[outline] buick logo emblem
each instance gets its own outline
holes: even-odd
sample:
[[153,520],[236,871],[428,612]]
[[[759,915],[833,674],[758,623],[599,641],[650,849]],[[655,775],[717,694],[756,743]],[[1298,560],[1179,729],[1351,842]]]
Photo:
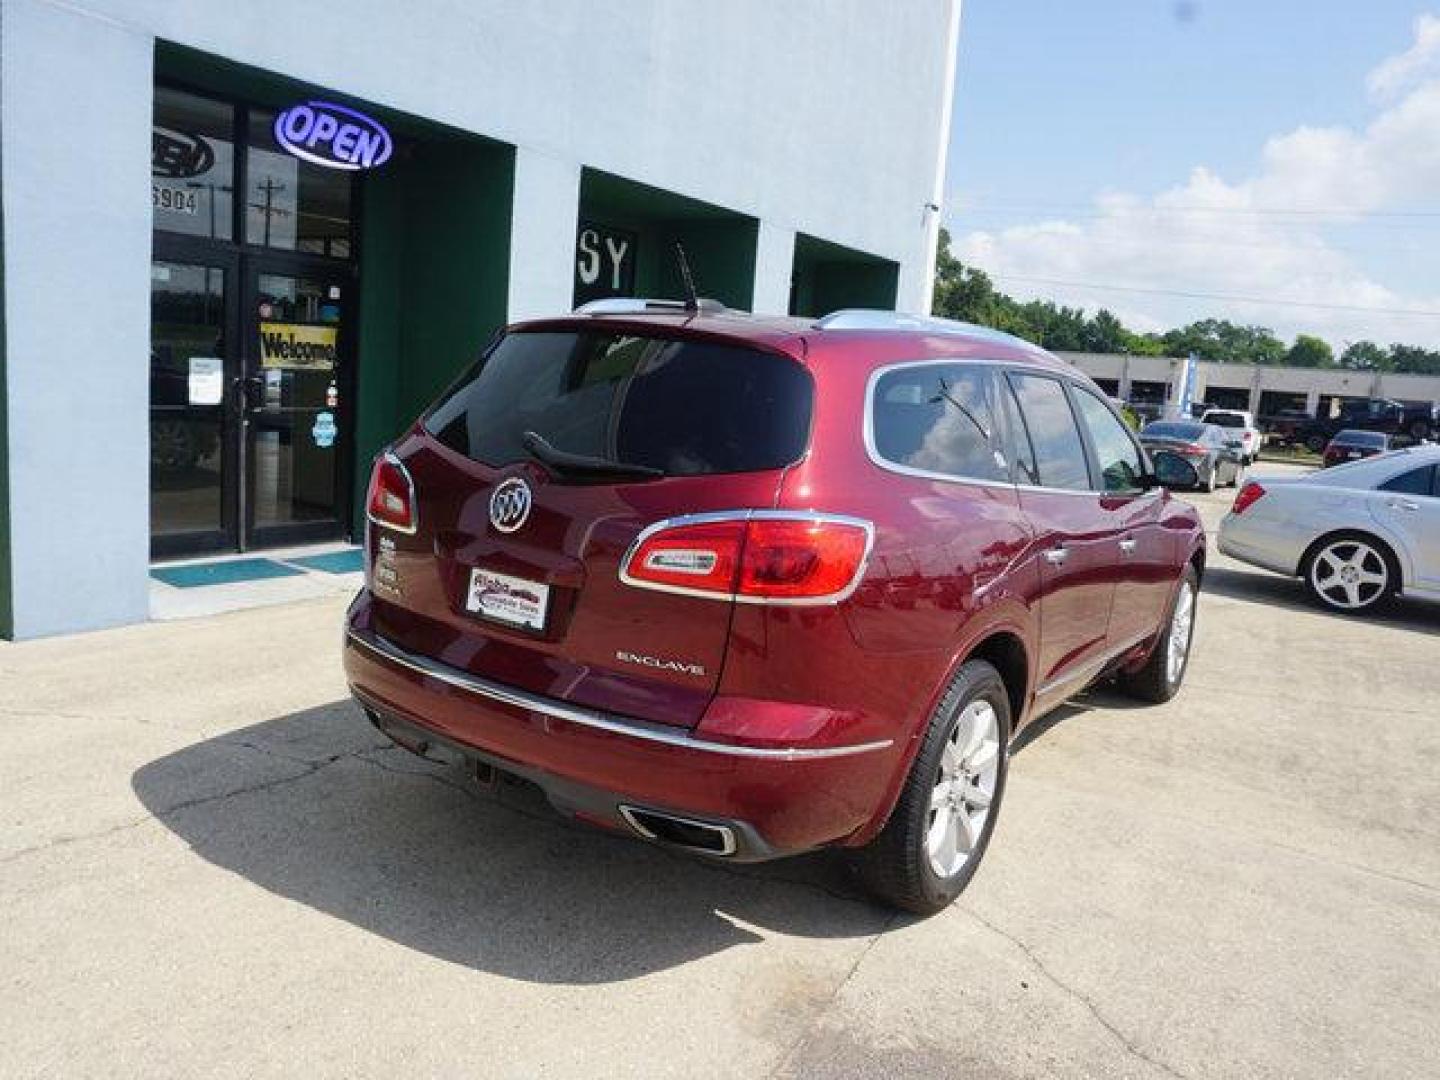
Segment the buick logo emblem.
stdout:
[[513,533],[522,527],[528,518],[532,504],[532,491],[523,479],[511,478],[498,485],[492,493],[489,505],[490,520],[495,529],[504,533]]

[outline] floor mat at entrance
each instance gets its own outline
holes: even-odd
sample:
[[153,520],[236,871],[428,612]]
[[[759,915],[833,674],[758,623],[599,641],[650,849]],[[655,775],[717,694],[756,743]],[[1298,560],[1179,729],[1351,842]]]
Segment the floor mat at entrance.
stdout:
[[166,584],[184,588],[233,583],[302,575],[304,571],[272,560],[256,558],[176,566],[151,568],[151,577]]
[[334,574],[342,574],[362,571],[364,567],[364,554],[359,548],[349,550],[285,559],[285,563],[311,570]]

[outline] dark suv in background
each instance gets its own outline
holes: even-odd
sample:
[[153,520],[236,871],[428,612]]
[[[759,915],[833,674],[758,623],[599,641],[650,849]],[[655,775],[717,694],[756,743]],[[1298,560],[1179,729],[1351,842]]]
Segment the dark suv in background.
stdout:
[[[557,807],[591,823],[716,858],[759,860],[831,845],[852,849],[867,882],[889,902],[923,913],[945,906],[973,875],[996,822],[1015,733],[1102,676],[1151,702],[1173,697],[1185,673],[1206,546],[1197,514],[1161,489],[1143,450],[1094,384],[1070,365],[1020,340],[966,325],[879,312],[842,312],[817,321],[753,317],[695,305],[612,300],[567,317],[514,325],[375,466],[368,499],[367,584],[347,614],[345,663],[352,690],[375,724],[405,748],[533,780]],[[1196,477],[1178,460],[1169,464],[1182,482]]]

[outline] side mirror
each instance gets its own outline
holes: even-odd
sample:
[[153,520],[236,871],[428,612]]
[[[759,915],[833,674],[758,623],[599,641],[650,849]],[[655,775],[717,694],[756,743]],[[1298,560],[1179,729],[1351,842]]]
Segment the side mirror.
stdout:
[[1198,486],[1200,481],[1198,471],[1188,460],[1173,452],[1161,450],[1153,453],[1152,460],[1154,465],[1156,482],[1161,486],[1167,488],[1189,488]]

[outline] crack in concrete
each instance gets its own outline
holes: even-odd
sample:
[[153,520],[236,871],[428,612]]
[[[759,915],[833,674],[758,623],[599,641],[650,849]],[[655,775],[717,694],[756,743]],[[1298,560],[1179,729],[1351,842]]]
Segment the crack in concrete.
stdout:
[[1189,1080],[1184,1074],[1147,1052],[1102,1013],[1092,999],[1054,974],[1028,945],[1019,938],[1002,929],[970,908],[955,904],[956,908],[996,935],[1009,943],[1023,954],[1034,968],[1049,982],[1063,993],[1084,1007],[1101,1027],[1113,1037],[1130,1055],[1179,1080]]
[[358,758],[358,754],[367,751],[349,751],[317,760],[307,760],[276,754],[256,745],[231,740],[226,744],[263,753],[291,763],[304,764],[305,768],[294,774],[182,801],[153,812],[89,833],[55,837],[42,843],[11,852],[0,858],[0,866],[12,864],[24,858],[58,848],[104,838],[158,821],[164,817],[200,806],[212,804],[290,784],[307,778],[335,763],[348,758]]
[[903,912],[893,911],[880,928],[868,940],[844,975],[837,983],[824,1003],[816,1010],[814,1015],[781,1056],[774,1067],[767,1075],[767,1080],[774,1080],[808,1044],[816,1030],[833,1008],[844,989],[853,979],[861,965],[882,937],[892,929],[902,916]]

